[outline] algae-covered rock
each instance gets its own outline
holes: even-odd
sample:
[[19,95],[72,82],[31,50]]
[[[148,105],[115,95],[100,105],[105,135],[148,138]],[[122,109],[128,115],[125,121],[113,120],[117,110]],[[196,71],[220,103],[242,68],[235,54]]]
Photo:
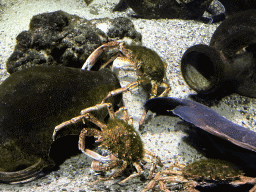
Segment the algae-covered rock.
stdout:
[[105,19],[96,19],[92,21],[61,11],[54,11],[56,12],[44,13],[33,16],[30,22],[29,29],[30,30],[21,32],[16,38],[17,42],[14,52],[9,58],[6,65],[8,73],[13,73],[19,70],[33,66],[42,64],[53,65],[64,65],[64,66],[81,68],[81,67],[89,55],[98,47],[104,43],[117,39],[127,37],[136,41],[141,41],[141,34],[136,31],[131,21],[131,20],[125,18]]
[[[127,7],[131,7],[135,13],[139,16],[146,18],[169,18],[186,19],[190,19],[201,20],[206,23],[217,22],[224,19],[224,15],[225,9],[223,5],[219,1],[215,0],[139,0],[141,1],[135,0],[121,0],[114,9],[114,11],[124,11]],[[203,15],[206,11],[212,14],[212,18],[203,17]]]
[[[51,168],[57,163],[61,162],[51,150],[52,136],[55,126],[74,117],[79,115],[81,110],[90,106],[93,106],[101,101],[106,96],[109,91],[120,87],[119,83],[113,73],[107,70],[103,70],[95,72],[87,71],[83,71],[79,69],[60,66],[35,66],[17,72],[11,75],[0,85],[0,178],[0,182],[4,182],[11,183],[34,178],[44,171],[44,168]],[[56,143],[67,135],[78,135],[83,127],[93,126],[92,124],[88,125],[81,122],[76,124],[67,126],[58,132]],[[102,120],[107,116],[107,111],[101,110],[102,113],[93,114]],[[78,137],[74,144],[70,143],[64,151],[68,151],[70,146],[77,146],[73,151],[78,151]],[[115,105],[120,102],[120,97],[118,96],[107,101]]]

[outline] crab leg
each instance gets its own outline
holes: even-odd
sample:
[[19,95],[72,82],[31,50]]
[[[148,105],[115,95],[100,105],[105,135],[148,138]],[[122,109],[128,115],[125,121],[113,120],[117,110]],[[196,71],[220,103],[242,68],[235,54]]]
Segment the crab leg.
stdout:
[[126,56],[128,58],[132,58],[133,54],[131,50],[130,52],[130,50],[125,48],[124,43],[120,43],[119,48],[122,54]]
[[[133,164],[135,167],[137,171],[136,173],[132,174],[128,177],[120,182],[118,183],[120,184],[124,183],[131,179],[132,178],[136,177],[140,175],[144,172],[142,168],[141,167],[138,162],[134,162]],[[123,171],[127,166],[126,164],[125,168],[124,168],[120,171]]]
[[139,123],[139,130],[142,131],[143,129],[143,124],[147,114],[147,110],[144,110]]
[[[116,167],[120,162],[114,155],[110,155],[111,160],[108,164],[107,166],[101,165],[100,161],[96,160],[93,160],[92,165],[91,163],[91,168],[96,171],[107,171],[112,169]],[[107,181],[110,178],[106,178]]]
[[53,141],[55,141],[56,136],[57,132],[66,126],[71,125],[69,124],[74,124],[81,120],[86,119],[92,122],[96,125],[100,127],[102,130],[105,126],[106,128],[106,125],[97,120],[94,116],[90,115],[88,112],[99,110],[105,107],[107,107],[108,111],[110,115],[110,116],[114,116],[113,112],[112,105],[111,103],[102,103],[104,104],[99,104],[92,107],[87,108],[81,111],[81,113],[82,115],[75,117],[70,120],[64,122],[58,125],[54,128],[53,136]]
[[[170,87],[167,83],[163,82],[162,82],[160,86],[164,87],[164,91],[157,97],[162,97],[166,96],[169,92],[171,88]],[[155,81],[151,81],[152,89],[150,99],[155,98],[157,94],[157,91],[158,87]],[[139,124],[139,130],[143,129],[142,128],[143,123],[146,117],[147,112],[145,109],[141,117]]]
[[[189,181],[182,176],[179,175],[182,175],[182,171],[169,170],[172,169],[173,169],[174,166],[180,168],[184,168],[184,166],[183,164],[179,164],[175,163],[175,164],[171,166],[166,170],[162,170],[156,173],[154,177],[146,186],[142,191],[143,192],[145,192],[151,189],[153,189],[158,183],[160,190],[166,192],[170,192],[166,186],[164,182],[176,182],[178,181],[187,182]],[[175,176],[169,176],[161,177],[161,174],[173,175]]]
[[157,94],[158,85],[156,80],[151,80],[150,82],[152,87],[150,96],[150,100],[152,98],[155,98]]
[[95,160],[100,161],[111,161],[111,156],[102,156],[97,153],[93,151],[88,149],[82,150],[80,149],[84,154]]
[[127,85],[126,87],[117,89],[110,92],[109,93],[102,101],[101,103],[105,103],[105,100],[112,96],[114,96],[121,93],[128,91],[136,87],[145,81],[146,80],[140,80],[133,82]]
[[106,128],[107,127],[106,124],[105,124],[101,122],[95,117],[92,115],[88,113],[87,112],[84,116],[86,120],[88,120],[93,123],[97,126],[102,130]]
[[[100,161],[111,161],[113,159],[112,155],[108,156],[102,156],[95,152],[91,150],[87,149],[86,150],[85,143],[85,138],[86,136],[90,136],[95,135],[95,134],[99,136],[101,135],[101,131],[94,129],[83,129],[80,134],[79,137],[78,148],[85,154],[95,160]],[[98,140],[99,143],[101,140],[101,136]]]
[[157,165],[160,165],[158,166],[163,167],[164,166],[161,161],[160,157],[156,155],[152,152],[148,151],[149,150],[144,149],[145,153],[150,156],[156,159]]
[[132,117],[128,115],[127,108],[126,107],[123,107],[119,108],[115,113],[114,112],[115,116],[122,111],[123,113],[123,115],[120,119],[124,120],[126,122],[130,125],[133,125],[133,118]]
[[102,142],[102,136],[101,138],[102,132],[100,130],[92,128],[87,128],[85,129],[86,128],[82,129],[82,131],[80,132],[78,145],[80,150],[85,149],[86,145],[85,143],[85,139],[86,135],[87,137],[94,136],[98,138],[95,142],[99,143]]
[[159,178],[161,174],[160,170],[155,176],[146,186],[141,192],[145,192],[153,188],[157,185],[157,181]]
[[75,124],[76,123],[85,117],[83,116],[85,115],[82,115],[75,117],[70,120],[64,122],[58,125],[54,128],[53,137],[52,135],[53,141],[55,141],[56,135],[58,131],[62,129],[62,128],[71,124]]
[[157,81],[153,80],[151,80],[152,89],[151,92],[149,100],[150,99],[154,98],[158,95],[157,94],[158,87],[162,86],[161,87],[165,88],[164,89],[164,91],[157,97],[162,97],[166,96],[169,92],[170,91],[170,87],[167,83],[163,82],[159,85],[161,86],[158,85]]
[[99,104],[94,105],[96,106],[90,107],[89,107],[81,111],[80,114],[83,115],[90,112],[99,110],[105,108],[105,107],[110,108],[110,106],[113,104],[109,103],[103,103]]
[[[155,160],[154,162],[153,162],[151,167],[150,170],[148,177],[148,179],[151,179],[154,171],[155,171],[156,167],[156,165],[161,166],[159,167],[163,167],[163,165],[160,158],[158,156],[151,152],[145,149],[144,148],[145,153],[150,156],[156,159]],[[147,161],[145,156],[144,158],[147,162],[148,160]]]
[[124,120],[125,122],[129,122],[127,121],[132,117],[128,116],[127,108],[124,106],[122,107],[121,107],[115,112],[114,113],[115,116],[120,113],[122,112],[123,115],[122,116],[120,119]]
[[81,69],[83,70],[87,68],[88,72],[90,70],[99,58],[101,54],[105,51],[110,50],[108,49],[114,48],[119,46],[120,42],[112,41],[113,42],[109,42],[102,45],[93,51],[89,57],[87,59],[83,65]]
[[[89,116],[89,112],[90,112],[102,109],[106,107],[107,107],[109,115],[111,116],[109,117],[113,119],[115,115],[113,108],[111,103],[100,103],[102,104],[98,104],[92,107],[87,108],[81,111],[81,114],[88,114]],[[101,127],[101,126],[95,123],[97,125]],[[89,117],[88,120],[90,120]],[[91,117],[93,117],[92,115]]]
[[157,97],[162,97],[167,96],[167,95],[171,89],[169,85],[167,83],[163,82],[159,85],[162,87],[164,87],[164,91]]
[[118,58],[121,57],[122,54],[119,52],[113,56],[105,63],[100,67],[100,69],[104,68],[110,64],[112,62]]

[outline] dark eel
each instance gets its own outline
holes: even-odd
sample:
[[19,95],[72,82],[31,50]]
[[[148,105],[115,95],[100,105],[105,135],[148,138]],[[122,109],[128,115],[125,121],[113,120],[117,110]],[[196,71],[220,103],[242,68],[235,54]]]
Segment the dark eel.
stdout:
[[193,125],[201,130],[205,133],[203,137],[207,136],[207,143],[213,142],[213,140],[218,141],[213,144],[216,149],[216,151],[220,152],[222,157],[224,156],[228,157],[232,161],[238,161],[242,167],[250,171],[251,171],[251,168],[256,169],[255,158],[256,160],[256,132],[247,129],[228,120],[213,110],[204,105],[198,103],[190,100],[168,97],[170,98],[156,98],[148,100],[145,104],[145,109],[156,113],[159,115],[166,115],[171,116],[175,115],[179,117],[183,120]]

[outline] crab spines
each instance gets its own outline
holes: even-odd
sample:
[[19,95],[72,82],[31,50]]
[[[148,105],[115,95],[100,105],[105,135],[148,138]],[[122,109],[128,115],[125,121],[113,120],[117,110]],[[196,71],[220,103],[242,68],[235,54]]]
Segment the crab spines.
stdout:
[[130,125],[124,121],[114,118],[116,119],[110,119],[107,125],[107,130],[103,133],[104,143],[105,147],[107,147],[111,150],[113,154],[117,154],[119,158],[131,161],[142,159],[144,155],[144,150],[142,141],[139,135],[139,133],[137,133],[132,125]]
[[183,174],[185,178],[190,179],[192,178],[196,180],[201,180],[205,181],[210,180],[220,181],[232,179],[244,174],[242,170],[234,164],[230,162],[222,160],[216,159],[201,159],[201,160],[193,162],[193,163],[187,165],[183,170]]
[[[127,45],[125,44],[124,46],[125,50],[130,50],[129,52],[125,54],[126,56],[131,58],[131,60],[135,60],[135,59],[140,62],[140,65],[136,68],[142,71],[142,73],[146,74],[148,76],[153,80],[162,81],[165,75],[165,64],[162,60],[160,56],[154,51],[153,50],[143,46],[133,45]],[[123,50],[122,53],[124,52]]]

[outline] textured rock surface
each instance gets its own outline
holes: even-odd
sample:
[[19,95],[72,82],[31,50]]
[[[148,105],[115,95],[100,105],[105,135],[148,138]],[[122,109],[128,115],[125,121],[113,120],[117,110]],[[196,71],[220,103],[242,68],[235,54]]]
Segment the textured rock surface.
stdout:
[[[120,87],[117,78],[108,70],[102,70],[99,72],[83,71],[79,69],[60,66],[35,66],[19,71],[13,74],[0,85],[0,146],[0,170],[8,172],[20,171],[29,167],[36,163],[40,158],[42,162],[40,169],[47,167],[51,167],[64,161],[62,157],[68,157],[69,152],[72,154],[78,153],[78,136],[75,141],[67,140],[65,141],[71,145],[59,145],[59,149],[55,143],[55,152],[51,151],[52,137],[54,127],[65,121],[67,121],[76,116],[80,115],[80,110],[99,103],[109,91]],[[57,134],[57,137],[62,137],[68,135],[79,135],[82,128],[82,121],[80,123],[66,127]],[[107,115],[107,110],[102,110],[95,114],[99,119],[103,120]],[[109,102],[115,105],[120,101],[120,96],[114,98],[110,98]],[[0,172],[0,181],[12,181],[12,177],[5,179],[3,172]],[[14,177],[19,177],[17,172]],[[93,125],[86,124],[85,127]],[[61,150],[63,154],[59,153]]]
[[[136,32],[132,23],[129,19],[125,18],[106,19],[94,20],[93,23],[88,20],[82,18],[75,15],[71,15],[62,11],[55,11],[57,12],[44,13],[34,16],[30,22],[30,30],[21,32],[16,38],[17,44],[13,53],[8,60],[6,66],[9,73],[32,66],[41,64],[52,65],[54,64],[80,68],[92,51],[102,44],[114,39],[118,39],[128,37],[138,42],[141,42],[141,35],[137,32]],[[97,27],[104,28],[103,31]]]
[[114,9],[114,11],[122,11],[129,7],[130,7],[134,10],[138,17],[149,18],[174,18],[194,20],[200,20],[204,22],[212,22],[212,19],[210,18],[203,17],[204,13],[207,11],[213,15],[210,17],[214,17],[225,12],[221,3],[210,0],[187,0],[189,1],[183,0],[143,0],[139,1],[133,0],[121,0]]

